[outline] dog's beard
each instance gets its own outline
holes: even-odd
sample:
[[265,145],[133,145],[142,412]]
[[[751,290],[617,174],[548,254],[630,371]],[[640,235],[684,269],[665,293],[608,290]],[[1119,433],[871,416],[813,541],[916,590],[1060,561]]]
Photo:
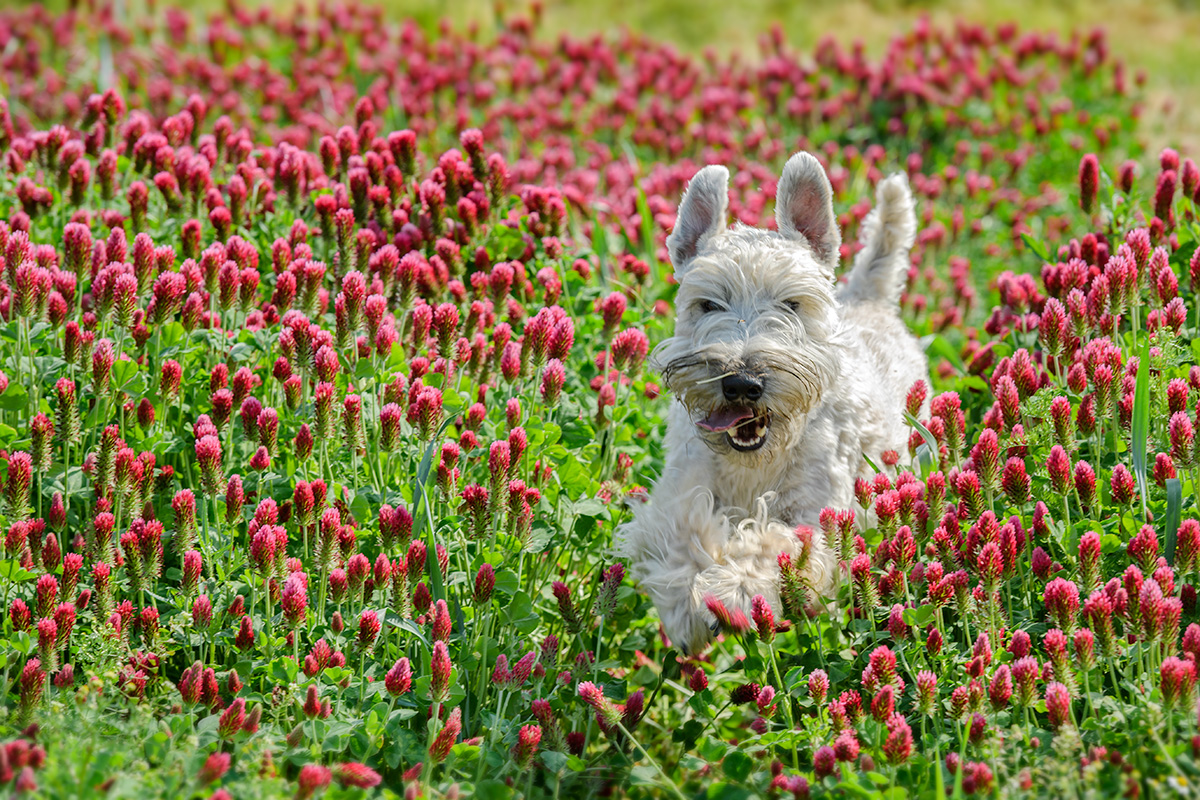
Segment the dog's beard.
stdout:
[[[712,345],[696,350],[687,342],[676,339],[668,340],[658,355],[662,375],[668,388],[687,409],[702,440],[715,452],[740,461],[754,461],[769,457],[788,447],[806,415],[818,405],[824,392],[836,377],[837,365],[833,344],[810,342],[802,344],[765,337],[755,337],[743,343]],[[763,395],[754,401],[726,399],[722,390],[722,379],[740,372],[752,374],[762,381]]]

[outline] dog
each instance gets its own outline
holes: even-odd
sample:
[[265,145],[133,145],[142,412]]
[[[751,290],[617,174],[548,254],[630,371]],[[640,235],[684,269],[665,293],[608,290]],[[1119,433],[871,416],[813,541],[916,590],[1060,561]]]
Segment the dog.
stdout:
[[647,501],[619,531],[616,543],[657,608],[667,637],[686,654],[704,649],[715,631],[708,596],[748,615],[756,594],[779,608],[779,554],[799,555],[805,544],[795,533],[799,525],[813,528],[804,577],[812,592],[826,596],[836,584],[839,558],[821,536],[818,516],[824,507],[851,508],[855,478],[874,475],[864,455],[878,465],[885,451],[904,452],[910,431],[904,416],[906,393],[917,380],[928,379],[928,362],[920,344],[899,317],[899,301],[917,228],[914,204],[905,174],[894,174],[878,183],[875,207],[861,224],[861,248],[843,285],[835,279],[842,244],[828,178],[817,158],[801,151],[788,160],[777,187],[775,232],[726,222],[729,170],[717,164],[700,169],[687,186],[667,245],[677,283],[675,334],[653,350],[652,361],[674,398],[668,414],[665,468]]

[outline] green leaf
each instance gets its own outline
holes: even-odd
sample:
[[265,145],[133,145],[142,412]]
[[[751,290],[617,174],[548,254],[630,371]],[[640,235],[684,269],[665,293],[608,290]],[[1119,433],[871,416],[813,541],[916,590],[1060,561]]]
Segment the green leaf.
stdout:
[[712,710],[711,705],[713,700],[710,689],[706,689],[691,696],[687,701],[688,705],[697,715],[705,717],[712,716]]
[[738,749],[729,753],[725,758],[723,764],[723,769],[726,775],[738,782],[743,782],[749,775],[753,767],[753,761],[749,756]]
[[561,752],[550,750],[542,750],[540,754],[543,765],[550,771],[557,774],[567,767],[568,760],[568,756]]
[[351,735],[349,743],[349,752],[355,759],[364,760],[370,755],[373,749],[371,737],[366,728],[357,728]]
[[805,682],[805,670],[801,667],[793,667],[787,671],[784,677],[784,686],[789,691]]
[[949,343],[941,336],[937,334],[932,334],[921,338],[920,342],[924,350],[931,355],[938,355],[948,361],[961,373],[965,373],[966,369],[959,355]]
[[680,664],[677,657],[678,653],[673,647],[663,657],[663,662],[662,676],[664,680],[678,680],[682,672]]
[[653,784],[657,782],[658,778],[657,770],[652,765],[636,765],[630,771],[630,778],[632,783],[637,784]]
[[124,390],[134,379],[139,373],[139,367],[136,362],[128,360],[117,360],[113,365],[111,373],[111,384],[115,389]]
[[462,394],[452,389],[443,389],[443,408],[445,413],[450,416],[454,416],[467,407],[468,403]]
[[56,356],[39,356],[34,359],[34,364],[36,371],[42,378],[44,382],[49,383],[68,368],[65,360]]
[[935,609],[933,605],[929,604],[925,604],[916,608],[912,608],[906,609],[903,613],[903,619],[907,624],[920,627],[924,627],[933,617],[935,613]]
[[684,750],[690,750],[703,732],[704,726],[699,720],[693,719],[687,721],[683,726],[674,730],[672,734],[672,741],[683,745]]
[[934,466],[934,458],[927,444],[922,443],[917,449],[915,453],[915,459],[923,477],[927,476],[932,470]]
[[476,784],[475,789],[475,796],[483,800],[504,800],[513,796],[514,789],[502,781],[493,779],[485,779]]
[[420,739],[414,732],[405,728],[397,731],[391,738],[391,745],[384,755],[385,762],[392,769],[396,769],[402,760],[413,762],[421,759],[424,752],[424,748]]
[[356,494],[350,504],[350,512],[360,526],[369,524],[372,515],[370,503],[363,494]]
[[1137,481],[1142,500],[1143,516],[1145,515],[1147,495],[1146,460],[1146,448],[1149,420],[1149,383],[1150,339],[1146,336],[1138,366],[1132,414],[1131,435],[1133,471]]
[[531,633],[540,623],[540,617],[536,614],[532,601],[527,593],[523,590],[516,593],[506,608],[506,613],[510,624],[518,631],[523,634]]
[[218,728],[220,720],[220,715],[213,714],[202,719],[197,723],[197,732],[205,732],[207,731],[215,733]]
[[721,740],[710,737],[706,737],[700,743],[698,749],[698,754],[703,758],[710,763],[715,763],[720,761],[728,749],[728,746]]
[[7,389],[0,396],[0,409],[7,410],[23,410],[26,406],[28,402],[28,394],[24,386],[20,384],[10,383]]
[[22,655],[30,655],[36,648],[36,642],[26,631],[16,631],[8,642],[9,647],[16,652]]
[[298,669],[297,663],[291,658],[282,657],[274,660],[271,664],[271,676],[282,683],[290,683],[294,681],[296,677]]
[[159,346],[165,351],[170,351],[181,343],[186,337],[187,333],[180,322],[176,321],[171,322],[159,327],[157,333]]
[[2,577],[8,582],[17,582],[30,580],[35,577],[35,574],[24,569],[16,559],[4,559],[0,561],[0,577]]
[[723,782],[715,782],[708,787],[705,796],[709,800],[749,800],[754,797],[758,796],[745,787],[734,786]]
[[492,228],[488,251],[493,261],[500,260],[508,260],[517,258],[525,252],[525,242],[522,234],[519,229],[505,225],[499,225]]
[[250,360],[254,356],[256,349],[253,345],[247,342],[238,342],[231,347],[228,357],[228,360],[233,363],[239,363]]
[[533,525],[532,531],[529,539],[523,548],[525,552],[535,553],[539,553],[545,550],[547,545],[553,540],[556,531],[545,523],[539,522]]
[[1166,480],[1165,485],[1167,496],[1166,532],[1165,555],[1169,564],[1174,565],[1174,553],[1177,541],[1177,536],[1181,518],[1182,490],[1181,483],[1178,478],[1171,478]]
[[1044,244],[1031,237],[1031,236],[1022,232],[1021,237],[1026,246],[1040,259],[1044,262],[1051,261],[1049,254]]
[[354,374],[355,378],[361,380],[369,378],[375,375],[376,371],[373,365],[369,359],[358,359],[354,368]]
[[519,586],[516,573],[510,569],[501,569],[496,571],[496,576],[495,591],[505,595],[512,595],[518,590]]
[[[845,779],[837,785],[839,790],[857,797],[870,798],[878,798],[878,792],[861,785],[854,781]],[[849,773],[843,772],[843,778],[853,778],[855,773]]]
[[386,729],[389,736],[395,736],[394,731],[398,730],[403,727],[400,723],[413,717],[418,713],[416,709],[410,708],[397,708],[390,716],[387,721]]
[[585,498],[573,504],[574,513],[580,516],[587,517],[599,517],[604,513],[605,507],[600,501],[594,498]]

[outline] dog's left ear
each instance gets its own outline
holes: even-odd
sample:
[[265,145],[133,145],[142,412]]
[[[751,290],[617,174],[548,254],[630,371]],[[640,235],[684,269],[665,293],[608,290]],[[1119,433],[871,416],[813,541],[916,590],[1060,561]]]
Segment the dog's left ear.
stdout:
[[804,239],[808,242],[817,258],[832,269],[837,266],[841,241],[840,230],[832,207],[832,187],[824,169],[815,157],[805,151],[792,156],[786,164],[777,188],[776,213],[777,230],[787,236]]

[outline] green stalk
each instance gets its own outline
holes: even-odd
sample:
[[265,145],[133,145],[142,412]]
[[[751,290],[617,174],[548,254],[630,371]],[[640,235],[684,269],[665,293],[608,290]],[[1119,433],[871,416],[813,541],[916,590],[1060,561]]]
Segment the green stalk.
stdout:
[[360,713],[364,710],[365,706],[366,689],[365,672],[365,665],[367,653],[367,649],[364,647],[360,656],[360,660],[358,672],[359,684],[359,709]]
[[[792,706],[792,699],[780,674],[775,653],[771,643],[767,643],[770,664],[775,681],[782,695],[784,715],[788,726],[789,734],[794,732],[795,724]],[[800,764],[794,736],[791,736],[791,750],[794,769],[800,769]]]
[[630,733],[618,719],[616,726],[625,736],[628,740],[641,754],[644,759],[648,761],[658,774],[668,790],[669,788],[674,796],[680,800],[688,800],[687,798],[679,788],[665,773],[659,764],[640,744]]

